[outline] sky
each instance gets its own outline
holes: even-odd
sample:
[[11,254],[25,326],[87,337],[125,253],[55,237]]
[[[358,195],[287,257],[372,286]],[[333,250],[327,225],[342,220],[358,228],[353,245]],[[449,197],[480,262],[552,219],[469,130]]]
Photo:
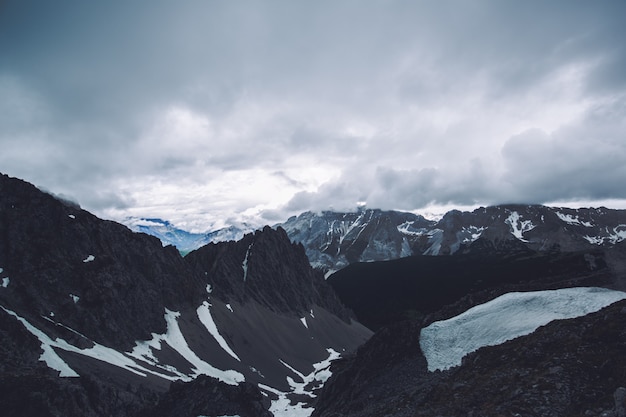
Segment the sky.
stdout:
[[353,210],[358,206],[419,212],[445,207],[468,207],[506,203],[626,207],[626,1],[538,0],[413,0],[270,0],[262,1],[164,0],[88,2],[81,1],[5,0],[0,3],[0,171],[74,201],[100,217],[119,220],[129,216],[164,218],[187,230],[202,231],[244,221],[253,224],[274,224],[306,210]]

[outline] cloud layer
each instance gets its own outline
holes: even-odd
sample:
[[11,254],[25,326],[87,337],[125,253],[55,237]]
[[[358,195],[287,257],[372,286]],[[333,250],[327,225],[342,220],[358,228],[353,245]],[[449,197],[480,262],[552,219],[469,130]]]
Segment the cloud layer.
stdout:
[[417,210],[433,205],[467,205],[512,202],[544,203],[626,199],[626,49],[625,2],[610,0],[597,5],[584,1],[523,2],[477,1],[404,2],[399,0],[294,2],[290,1],[250,2],[187,1],[177,5],[165,1],[89,4],[69,1],[53,5],[28,0],[4,2],[0,12],[0,170],[80,201],[81,205],[104,217],[161,216],[198,231],[233,221],[274,222],[305,209],[349,209],[364,201],[371,207]]

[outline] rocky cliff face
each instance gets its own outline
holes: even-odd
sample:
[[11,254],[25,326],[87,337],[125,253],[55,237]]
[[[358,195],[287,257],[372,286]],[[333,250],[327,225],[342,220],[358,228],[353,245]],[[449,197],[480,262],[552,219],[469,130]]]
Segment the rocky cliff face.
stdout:
[[292,243],[284,229],[279,227],[275,230],[267,226],[262,230],[245,236],[239,241],[223,242],[215,244],[211,243],[187,255],[186,259],[192,264],[201,275],[205,275],[209,283],[215,290],[214,294],[226,302],[233,302],[245,303],[252,300],[273,311],[290,314],[299,317],[308,314],[314,305],[322,307],[347,321],[350,319],[350,313],[339,301],[331,287],[325,282],[322,274],[310,267],[304,248],[301,244]]
[[395,259],[413,254],[412,246],[415,235],[428,233],[435,223],[420,216],[409,213],[365,209],[358,212],[347,213],[324,212],[320,214],[306,212],[279,225],[284,228],[292,241],[302,243],[313,266],[326,272],[335,271],[355,262]]
[[243,242],[209,246],[205,253],[183,258],[174,247],[163,247],[157,238],[133,232],[121,225],[99,219],[71,203],[60,200],[22,181],[0,175],[0,401],[6,416],[57,416],[220,415],[263,416],[271,409],[275,416],[305,409],[327,377],[330,361],[356,348],[371,335],[370,331],[352,319],[320,274],[311,270],[302,247],[292,244],[284,232],[267,229],[246,237]]
[[150,339],[150,332],[164,332],[163,307],[176,311],[187,305],[193,305],[202,301],[203,283],[173,247],[163,248],[158,239],[142,234],[133,233],[125,227],[113,222],[101,220],[72,204],[60,200],[18,179],[0,175],[0,267],[7,286],[0,288],[0,303],[6,308],[36,316],[38,322],[47,319],[58,321],[74,329],[87,329],[94,340],[105,340],[113,347],[125,349],[132,348],[136,339]]

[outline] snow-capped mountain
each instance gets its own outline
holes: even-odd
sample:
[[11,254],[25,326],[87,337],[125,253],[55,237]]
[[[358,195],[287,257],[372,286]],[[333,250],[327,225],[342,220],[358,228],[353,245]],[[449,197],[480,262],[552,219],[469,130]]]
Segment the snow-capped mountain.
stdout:
[[253,232],[256,229],[246,224],[242,224],[238,226],[233,225],[204,233],[193,233],[176,227],[168,221],[158,218],[138,218],[130,217],[123,220],[125,225],[135,232],[145,233],[159,238],[164,245],[174,245],[182,254],[186,254],[209,243],[240,240],[247,233]]
[[[582,208],[578,209],[551,207],[536,205],[505,205],[479,208],[471,212],[449,211],[437,220],[427,219],[422,216],[405,212],[362,209],[356,212],[336,212],[326,211],[321,213],[305,212],[273,227],[283,227],[293,242],[302,243],[312,266],[325,272],[326,276],[355,262],[367,262],[396,259],[413,255],[451,255],[473,250],[494,252],[525,249],[566,252],[613,245],[626,239],[626,210],[615,210],[604,208]],[[212,242],[240,240],[245,233],[254,231],[253,227],[246,225],[231,226],[206,233],[193,233],[177,228],[166,220],[129,218],[123,222],[132,230],[156,236],[165,244],[174,245],[184,254]]]
[[302,243],[313,266],[328,271],[327,275],[355,262],[366,262],[395,259],[413,255],[451,255],[469,251],[494,252],[528,249],[532,250],[566,252],[611,246],[626,239],[626,210],[614,210],[603,208],[588,208],[574,209],[550,207],[535,205],[507,205],[480,208],[471,212],[449,211],[439,221],[429,220],[416,214],[366,209],[353,213],[324,212],[319,214],[307,212],[280,224],[287,232],[292,241]]
[[329,364],[365,341],[372,333],[353,319],[350,312],[341,305],[321,274],[311,269],[302,247],[291,243],[283,230],[266,229],[247,235],[238,242],[212,243],[184,259],[174,247],[162,245],[158,238],[130,231],[121,224],[102,220],[79,208],[65,203],[23,181],[1,175],[0,180],[0,401],[4,416],[68,416],[219,415],[262,416],[309,415],[316,392],[329,376]]
[[416,236],[427,235],[436,223],[421,216],[409,213],[371,209],[363,209],[357,212],[349,213],[324,212],[320,213],[306,212],[279,225],[286,230],[291,240],[303,244],[312,265],[327,272],[334,272],[352,263],[394,259],[412,255],[414,251],[413,247]]

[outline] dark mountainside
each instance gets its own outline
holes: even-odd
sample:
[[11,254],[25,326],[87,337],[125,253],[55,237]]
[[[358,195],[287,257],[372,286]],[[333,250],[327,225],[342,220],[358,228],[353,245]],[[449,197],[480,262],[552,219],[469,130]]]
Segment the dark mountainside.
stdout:
[[312,417],[374,417],[383,416],[406,417],[431,416],[542,416],[566,417],[598,416],[617,417],[616,406],[623,406],[626,396],[626,390],[620,389],[626,381],[626,301],[621,301],[598,312],[575,319],[554,321],[527,336],[517,338],[497,346],[486,347],[468,355],[463,361],[463,365],[446,371],[428,372],[425,359],[419,348],[420,329],[424,323],[416,321],[392,325],[376,333],[356,354],[333,365],[333,377],[327,382]]
[[[298,318],[308,314],[313,304],[322,307],[349,322],[351,313],[341,305],[331,287],[325,284],[323,275],[309,266],[304,247],[300,244],[291,243],[285,231],[279,227],[275,231],[267,225],[263,230],[244,236],[242,240],[218,243],[211,243],[190,253],[185,257],[196,269],[201,274],[206,274],[208,281],[215,289],[214,294],[225,302],[235,302],[244,303],[251,300],[275,312],[292,314]],[[272,285],[268,286],[263,276],[273,277]]]
[[523,291],[580,286],[612,286],[618,289],[623,288],[623,283],[619,282],[615,272],[607,263],[607,255],[601,250],[566,253],[536,252],[521,247],[520,251],[510,252],[505,256],[487,251],[478,251],[450,256],[414,256],[385,262],[363,263],[353,264],[330,276],[328,282],[334,288],[342,302],[355,312],[359,321],[374,330],[401,320],[418,318],[437,311],[447,305],[455,302],[467,294],[475,294],[476,299],[485,298],[481,293],[491,296],[513,291]]
[[514,241],[500,242],[495,251],[492,242],[479,239],[458,254],[444,257],[413,257],[386,262],[353,265],[331,276],[328,281],[337,289],[341,299],[367,324],[382,326],[373,337],[352,356],[333,364],[333,376],[325,386],[312,416],[456,416],[497,416],[508,415],[531,416],[618,416],[626,397],[626,378],[626,302],[622,301],[597,313],[575,319],[552,322],[533,333],[496,346],[482,348],[464,358],[462,366],[445,371],[428,372],[420,346],[420,330],[432,322],[452,317],[507,292],[552,289],[579,286],[596,286],[624,290],[626,282],[626,241],[590,251],[564,252],[553,250],[545,252],[534,251]]
[[[315,376],[313,364],[329,359],[329,348],[344,354],[364,342],[372,333],[351,319],[321,275],[311,270],[301,247],[291,244],[283,232],[269,229],[247,236],[241,245],[213,245],[216,255],[204,269],[201,253],[183,259],[174,247],[163,247],[157,238],[132,232],[122,225],[99,219],[71,203],[64,202],[20,180],[1,175],[0,184],[0,405],[4,416],[105,416],[174,415],[183,416],[214,415],[267,416],[271,400],[287,398],[309,403],[321,381],[317,378],[303,387],[305,394],[295,394],[287,378],[300,382],[300,374]],[[247,267],[245,287],[259,292],[237,292]],[[296,302],[289,304],[282,291],[293,296],[300,285]],[[252,255],[245,257],[248,244],[254,243]]]

